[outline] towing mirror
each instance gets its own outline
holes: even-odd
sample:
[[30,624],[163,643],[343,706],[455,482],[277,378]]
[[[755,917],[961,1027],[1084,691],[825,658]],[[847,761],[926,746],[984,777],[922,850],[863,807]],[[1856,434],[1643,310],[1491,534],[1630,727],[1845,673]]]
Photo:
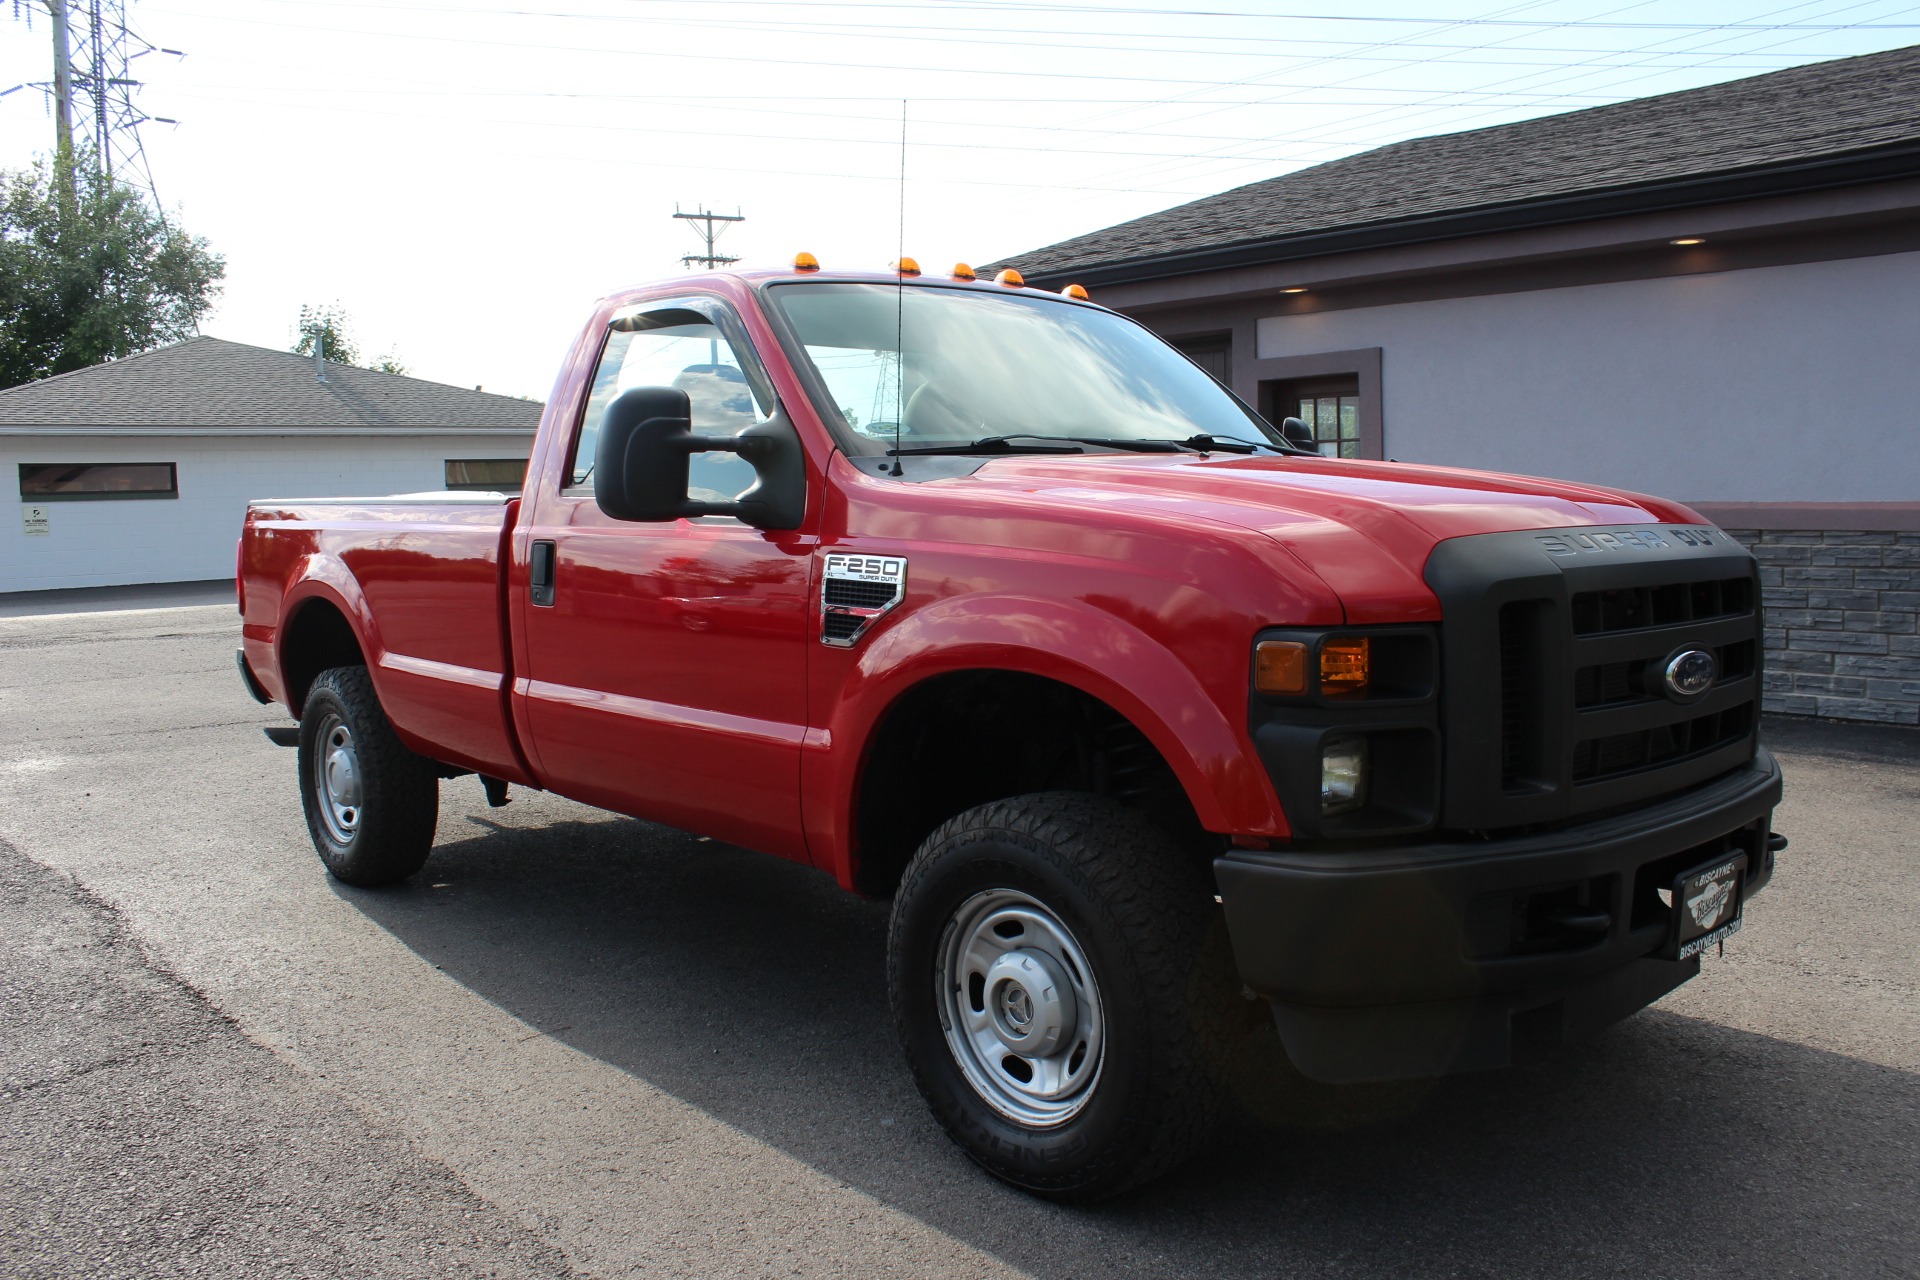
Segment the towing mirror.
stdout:
[[1285,417],[1279,425],[1282,435],[1288,444],[1295,448],[1313,452],[1319,452],[1314,430],[1299,417]]
[[[805,468],[799,439],[791,424],[779,416],[723,438],[692,434],[688,393],[679,389],[643,386],[622,392],[607,408],[596,442],[593,476],[596,502],[609,516],[625,521],[652,522],[711,515],[731,516],[760,529],[792,529],[802,523],[805,495]],[[756,470],[756,482],[730,502],[695,501],[688,497],[690,455],[714,451],[735,452]]]

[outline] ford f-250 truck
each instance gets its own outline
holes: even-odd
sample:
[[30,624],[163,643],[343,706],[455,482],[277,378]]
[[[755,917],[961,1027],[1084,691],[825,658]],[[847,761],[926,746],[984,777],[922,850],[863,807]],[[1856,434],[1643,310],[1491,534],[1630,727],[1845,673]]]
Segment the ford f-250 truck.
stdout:
[[940,1124],[976,1162],[1013,1185],[1065,1200],[1109,1196],[1168,1168],[1206,1135],[1247,1010],[1268,1011],[1289,1056],[1307,1076],[1338,1083],[1503,1066],[1517,1037],[1563,1040],[1634,1012],[1690,978],[1773,872],[1781,773],[1758,741],[1761,635],[1756,566],[1743,548],[1682,505],[1566,482],[1318,456],[1136,323],[1084,299],[1025,288],[1016,275],[827,274],[803,259],[792,271],[680,277],[603,299],[573,346],[543,416],[522,493],[253,502],[240,545],[243,679],[298,718],[298,783],[313,841],[331,874],[358,886],[408,878],[430,855],[442,779],[476,773],[496,803],[511,783],[817,866],[850,891],[893,899],[887,959],[892,1013],[910,1068]]

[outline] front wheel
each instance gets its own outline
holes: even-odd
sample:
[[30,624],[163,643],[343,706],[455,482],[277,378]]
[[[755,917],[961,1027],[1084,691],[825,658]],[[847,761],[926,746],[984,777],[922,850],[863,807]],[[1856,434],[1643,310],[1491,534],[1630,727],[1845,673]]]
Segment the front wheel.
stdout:
[[315,678],[304,702],[300,725],[298,761],[302,800],[310,836],[324,864],[336,878],[355,886],[373,886],[401,880],[419,871],[429,855],[437,822],[438,778],[432,763],[402,745],[382,710],[365,666],[331,668]]
[[895,1022],[917,1082],[941,1125],[974,1161],[1011,1185],[1058,1200],[1091,1201],[1118,1194],[1174,1166],[1207,1137],[1217,1112],[1234,1027],[1231,966],[1208,871],[1143,817],[1101,796],[1046,792],[987,804],[954,818],[927,839],[904,874],[888,937],[890,990]]

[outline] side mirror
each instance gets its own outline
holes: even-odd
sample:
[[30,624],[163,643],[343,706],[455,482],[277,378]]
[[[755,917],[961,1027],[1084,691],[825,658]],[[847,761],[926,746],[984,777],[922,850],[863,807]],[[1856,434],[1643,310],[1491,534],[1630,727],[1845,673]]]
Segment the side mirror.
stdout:
[[[691,431],[689,395],[683,390],[647,386],[624,391],[608,405],[597,439],[593,472],[596,503],[610,516],[624,521],[651,522],[724,514],[761,529],[792,529],[802,522],[805,498],[805,462],[797,434],[784,418],[763,422],[726,437],[696,436]],[[755,468],[756,482],[731,502],[697,502],[688,498],[690,455],[714,451],[734,452]]]
[[1286,417],[1279,423],[1281,434],[1288,444],[1298,449],[1318,453],[1319,449],[1313,430],[1299,417]]

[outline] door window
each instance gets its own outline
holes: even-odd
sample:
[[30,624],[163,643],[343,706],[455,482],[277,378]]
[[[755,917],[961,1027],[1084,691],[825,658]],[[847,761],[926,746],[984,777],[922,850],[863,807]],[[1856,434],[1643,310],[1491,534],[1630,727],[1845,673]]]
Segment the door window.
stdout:
[[[621,393],[634,387],[671,387],[689,395],[692,431],[696,434],[725,436],[767,419],[771,410],[726,333],[704,314],[682,307],[670,307],[626,319],[623,327],[610,333],[593,379],[572,462],[569,482],[576,486],[591,483],[597,437],[608,406]],[[727,502],[752,485],[757,475],[751,465],[733,453],[709,452],[690,456],[689,498],[702,501]]]

